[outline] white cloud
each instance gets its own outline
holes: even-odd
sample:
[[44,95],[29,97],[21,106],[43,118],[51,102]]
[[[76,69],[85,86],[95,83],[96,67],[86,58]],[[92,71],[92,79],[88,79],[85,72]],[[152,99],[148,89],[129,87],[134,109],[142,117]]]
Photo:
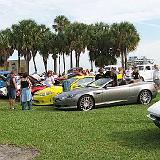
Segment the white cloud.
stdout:
[[86,23],[93,23],[99,21],[105,21],[106,23],[111,22],[128,20],[126,21],[137,22],[145,20],[155,19],[160,17],[160,9],[159,11],[160,1],[158,0],[111,0],[113,1],[100,0],[46,0],[0,0],[0,21],[1,19],[0,28],[5,27],[17,22],[22,19],[27,18],[33,18],[37,20],[42,23],[43,22],[48,24],[52,22],[49,22],[54,19],[56,15],[64,14],[73,20],[77,20],[82,21]]
[[[144,26],[149,25],[147,26],[159,28],[159,25],[157,24],[146,22],[149,21],[159,19],[160,15],[160,0],[111,0],[113,1],[105,0],[47,0],[0,0],[0,29],[5,29],[3,28],[9,27],[13,24],[23,19],[31,18],[34,19],[39,23],[43,23],[49,26],[53,23],[54,18],[58,15],[63,14],[68,17],[72,21],[80,21],[86,23],[93,23],[103,21],[107,23],[110,23],[122,21],[129,21],[135,24],[144,24]],[[147,39],[142,39],[139,45],[137,51],[132,54],[146,55],[147,57],[158,59],[158,52],[160,49],[160,42],[153,39],[152,38],[149,42],[145,40]],[[52,67],[52,61],[49,61],[49,66]],[[88,61],[84,64],[88,63],[87,66],[91,66]],[[144,37],[141,32],[140,35]],[[147,35],[152,34],[151,32]]]

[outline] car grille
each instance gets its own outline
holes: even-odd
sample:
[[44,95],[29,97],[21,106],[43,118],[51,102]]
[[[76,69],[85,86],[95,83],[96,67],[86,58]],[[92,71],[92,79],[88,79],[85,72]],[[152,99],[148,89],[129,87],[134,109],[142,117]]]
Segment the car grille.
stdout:
[[52,100],[56,101],[55,102],[61,101],[60,98],[56,98]]

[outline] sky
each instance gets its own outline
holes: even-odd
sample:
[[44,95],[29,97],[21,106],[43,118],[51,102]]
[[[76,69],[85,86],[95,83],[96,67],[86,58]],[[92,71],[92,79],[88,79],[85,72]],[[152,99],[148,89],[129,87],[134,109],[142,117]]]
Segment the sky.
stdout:
[[[104,22],[110,24],[117,22],[127,21],[134,24],[139,34],[141,39],[137,48],[134,52],[130,53],[129,56],[145,56],[149,58],[155,59],[155,63],[160,64],[160,8],[160,0],[98,0],[0,0],[0,30],[4,29],[11,26],[13,24],[15,24],[22,20],[31,18],[35,20],[38,24],[44,24],[49,27],[51,27],[56,16],[60,15],[64,15],[72,22],[76,21],[85,23],[89,24],[99,22]],[[80,65],[85,68],[90,68],[90,65],[87,54],[82,54],[80,61]],[[39,72],[44,72],[44,67],[42,67],[42,58],[37,54],[36,60]],[[49,60],[48,68],[53,70],[53,62],[50,57]],[[30,72],[33,71],[33,64],[31,60],[30,65]],[[67,64],[67,68],[69,68],[69,57],[66,58]],[[10,59],[15,59],[18,55],[15,53]]]

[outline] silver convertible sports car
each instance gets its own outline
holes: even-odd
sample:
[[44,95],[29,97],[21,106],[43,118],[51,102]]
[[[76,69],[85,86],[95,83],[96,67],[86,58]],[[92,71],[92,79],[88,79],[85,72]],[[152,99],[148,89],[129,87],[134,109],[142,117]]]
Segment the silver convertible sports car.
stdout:
[[136,103],[138,102],[144,104],[149,104],[152,99],[152,98],[156,97],[157,91],[153,82],[139,82],[125,85],[117,86],[113,86],[113,80],[109,78],[103,78],[96,81],[92,82],[85,88],[75,90],[67,92],[63,92],[62,94],[57,95],[54,99],[56,108],[76,108],[85,111],[90,110],[93,108],[100,106],[105,106],[113,104],[121,104]]

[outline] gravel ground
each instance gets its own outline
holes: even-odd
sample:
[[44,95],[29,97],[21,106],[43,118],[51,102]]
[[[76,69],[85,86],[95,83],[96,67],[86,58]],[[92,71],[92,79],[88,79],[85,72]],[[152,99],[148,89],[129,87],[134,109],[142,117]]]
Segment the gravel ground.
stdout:
[[39,153],[36,149],[30,148],[19,147],[12,145],[0,145],[0,160],[31,160],[35,157],[39,155]]

